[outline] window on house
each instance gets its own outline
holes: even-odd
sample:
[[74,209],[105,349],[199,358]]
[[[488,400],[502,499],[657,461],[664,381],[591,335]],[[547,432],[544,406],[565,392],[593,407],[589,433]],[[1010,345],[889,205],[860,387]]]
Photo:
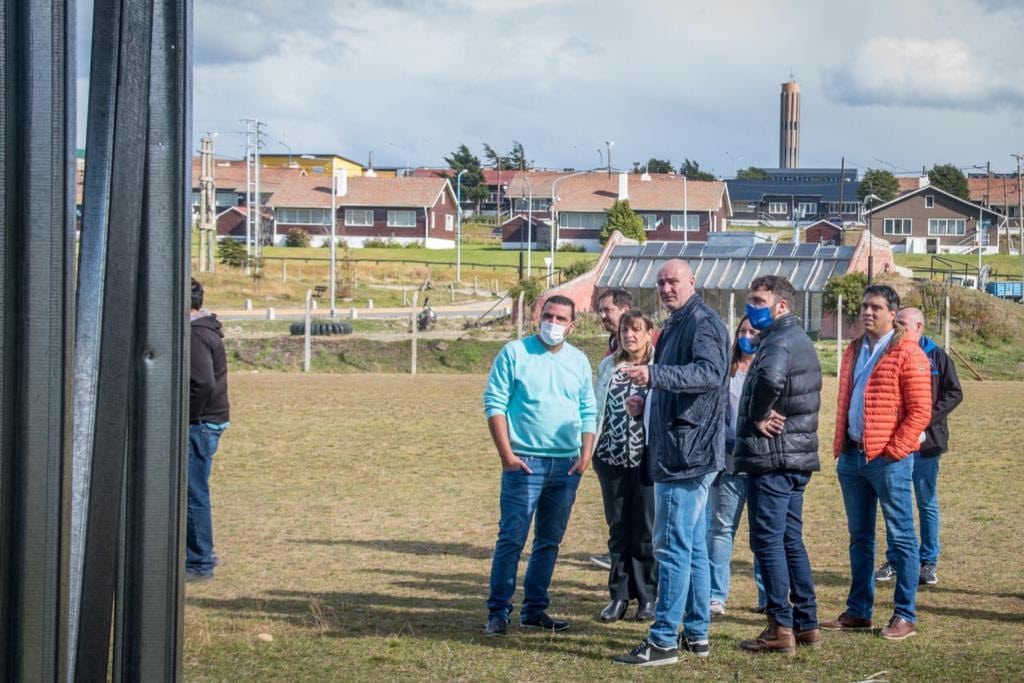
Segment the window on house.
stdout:
[[884,221],[883,233],[886,235],[912,235],[912,219],[906,218],[886,218]]
[[644,229],[647,231],[651,231],[656,230],[660,221],[658,219],[657,214],[646,213],[639,214],[644,224]]
[[356,227],[372,227],[374,223],[374,211],[371,209],[345,209],[345,225]]
[[607,216],[605,213],[580,213],[570,212],[570,213],[559,213],[559,227],[571,229],[600,229],[605,225]]
[[305,225],[328,225],[330,222],[330,209],[290,208],[277,208],[275,214],[277,223]]
[[[685,215],[685,232],[696,232],[700,230],[700,218],[699,214],[689,213]],[[671,230],[676,231],[684,231],[684,214],[672,214],[671,219]]]
[[408,228],[416,226],[416,216],[414,210],[389,210],[387,214],[387,227],[397,227]]
[[748,202],[747,205],[747,211],[752,213],[757,211],[758,207],[758,203],[754,202]]
[[784,215],[788,213],[788,205],[784,202],[769,202],[768,208],[768,212],[771,214]]
[[798,204],[797,209],[798,215],[805,218],[817,214],[817,203],[812,203],[802,202]]
[[450,214],[445,216],[445,230],[449,232],[454,231],[454,216]]
[[956,236],[963,236],[966,232],[966,219],[951,219],[928,219],[928,234],[932,236],[943,236],[947,235]]
[[934,195],[926,195],[924,199],[925,199],[925,208],[929,208],[929,209],[934,207]]

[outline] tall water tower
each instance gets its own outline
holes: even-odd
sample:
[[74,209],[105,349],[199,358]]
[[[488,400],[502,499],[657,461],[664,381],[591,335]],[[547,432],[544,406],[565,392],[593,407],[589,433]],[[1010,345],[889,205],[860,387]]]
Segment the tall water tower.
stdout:
[[793,78],[791,73],[790,81],[782,84],[782,89],[780,97],[780,131],[779,168],[799,168],[799,130],[800,108],[800,86]]

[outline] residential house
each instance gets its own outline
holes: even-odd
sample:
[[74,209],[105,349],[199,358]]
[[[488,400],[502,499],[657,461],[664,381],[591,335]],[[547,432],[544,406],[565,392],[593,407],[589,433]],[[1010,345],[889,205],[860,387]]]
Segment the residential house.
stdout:
[[[582,245],[589,251],[600,251],[600,233],[605,224],[608,210],[617,199],[628,199],[631,207],[642,218],[649,240],[678,242],[703,241],[709,232],[725,231],[732,212],[728,189],[721,181],[686,181],[682,176],[671,174],[614,174],[610,176],[601,171],[574,175],[555,175],[550,179],[556,190],[554,217],[557,224],[557,241],[559,245],[567,243]],[[509,232],[505,248],[517,248],[514,233]],[[549,245],[542,228],[535,239]]]
[[349,158],[333,153],[299,154],[260,154],[261,165],[272,168],[302,168],[309,174],[327,176],[345,171],[349,177],[356,177],[364,175],[366,169],[362,164]]
[[986,254],[998,251],[996,236],[1001,216],[993,210],[982,207],[930,185],[925,185],[867,211],[868,227],[875,237],[880,237],[893,245],[894,250],[909,253],[963,253],[975,251],[979,244]]
[[[341,173],[337,180],[338,190],[333,200],[336,236],[352,247],[362,247],[368,239],[383,239],[403,244],[420,243],[429,248],[454,248],[457,211],[454,192],[449,181],[441,177],[348,177]],[[320,245],[329,240],[331,221],[331,180],[320,175],[290,178],[273,195],[267,205],[274,211],[276,242],[282,242],[290,230],[299,229],[310,232],[312,245]]]
[[[785,227],[806,226],[826,218],[836,224],[863,223],[863,205],[858,198],[859,183],[845,174],[840,182],[838,174],[834,182],[799,182],[788,180],[726,180],[733,205],[734,215],[731,222],[735,225],[758,225],[772,227]],[[786,169],[794,172],[800,169]]]
[[[245,205],[247,192],[246,188],[247,178],[246,164],[244,160],[214,159],[213,170],[213,177],[215,189],[215,214],[219,215],[231,207]],[[260,164],[260,203],[264,206],[273,193],[286,178],[305,175],[306,171],[301,168],[273,168]],[[201,161],[199,157],[192,157],[192,207],[194,216],[198,216],[201,190]],[[254,174],[251,169],[249,182],[254,183]],[[255,184],[250,188],[255,194]]]
[[804,243],[816,243],[824,245],[843,245],[843,238],[844,228],[836,223],[826,219],[822,219],[803,229]]

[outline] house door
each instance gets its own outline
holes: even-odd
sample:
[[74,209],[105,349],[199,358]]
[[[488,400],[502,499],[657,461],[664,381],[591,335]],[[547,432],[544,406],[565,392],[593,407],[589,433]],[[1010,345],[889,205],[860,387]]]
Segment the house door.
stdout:
[[930,238],[926,240],[926,253],[931,254],[938,254],[938,247],[939,239]]

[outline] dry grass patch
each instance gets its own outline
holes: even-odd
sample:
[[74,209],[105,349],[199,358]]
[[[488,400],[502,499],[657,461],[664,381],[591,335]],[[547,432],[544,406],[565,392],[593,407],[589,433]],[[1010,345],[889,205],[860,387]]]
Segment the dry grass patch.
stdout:
[[[186,610],[186,677],[191,680],[605,680],[638,677],[639,673],[612,666],[610,657],[626,650],[645,633],[643,625],[627,622],[603,626],[594,618],[606,600],[604,573],[586,561],[606,540],[597,479],[589,472],[583,481],[552,586],[552,613],[570,619],[573,630],[556,637],[513,629],[506,639],[482,638],[489,559],[497,527],[498,468],[481,413],[482,376],[316,375],[237,373],[231,376],[232,424],[215,459],[212,479],[216,544],[223,561],[214,582],[189,588]],[[859,680],[884,669],[888,680],[1022,680],[1024,671],[1024,593],[1020,577],[1024,543],[1020,409],[1024,384],[967,382],[965,403],[952,419],[954,452],[943,457],[940,492],[945,523],[939,585],[920,592],[921,635],[899,645],[866,635],[828,634],[824,649],[789,659],[747,656],[736,650],[737,641],[760,630],[761,617],[747,611],[755,599],[744,527],[737,542],[734,589],[727,616],[713,622],[711,658],[643,672],[644,679]],[[846,521],[830,457],[807,491],[805,526],[823,618],[842,610],[848,578]],[[884,622],[891,610],[891,587],[879,589],[877,619]],[[826,379],[824,404],[834,406],[835,381]],[[826,409],[821,435],[829,435],[833,416]]]

